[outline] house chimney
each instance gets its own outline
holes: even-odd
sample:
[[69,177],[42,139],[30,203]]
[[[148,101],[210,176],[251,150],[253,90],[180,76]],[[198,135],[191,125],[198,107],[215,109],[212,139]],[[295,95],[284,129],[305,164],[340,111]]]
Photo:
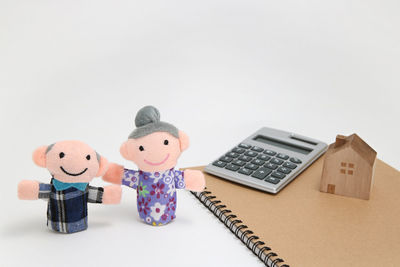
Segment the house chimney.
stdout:
[[336,137],[336,141],[334,147],[336,147],[334,148],[339,147],[346,143],[346,136],[341,135],[337,135]]

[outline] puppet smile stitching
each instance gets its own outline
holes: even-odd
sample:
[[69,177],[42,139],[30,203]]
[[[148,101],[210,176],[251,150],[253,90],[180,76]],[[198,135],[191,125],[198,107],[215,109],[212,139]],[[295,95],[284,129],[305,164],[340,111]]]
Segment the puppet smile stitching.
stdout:
[[144,160],[146,163],[154,166],[163,164],[168,159],[170,154],[167,154],[166,158],[162,161],[158,163],[154,163],[150,162],[145,159]]
[[68,174],[66,175],[74,176],[78,176],[86,172],[88,168],[85,168],[82,172],[74,174],[75,173],[70,173],[65,170],[61,165],[60,168],[64,173]]

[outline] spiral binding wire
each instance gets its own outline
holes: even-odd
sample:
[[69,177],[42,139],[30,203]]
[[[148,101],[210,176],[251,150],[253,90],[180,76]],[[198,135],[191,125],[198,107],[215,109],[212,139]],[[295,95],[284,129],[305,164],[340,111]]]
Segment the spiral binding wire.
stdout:
[[287,264],[277,265],[284,262],[276,253],[272,252],[270,247],[266,246],[264,242],[260,240],[258,236],[254,235],[253,231],[249,230],[247,226],[243,224],[243,222],[234,215],[231,210],[227,209],[226,205],[221,204],[221,201],[216,199],[216,196],[212,196],[212,192],[208,191],[204,191],[200,193],[196,192],[191,192],[195,197],[199,199],[201,203],[211,211],[225,226],[247,246],[266,266],[275,267],[290,267]]

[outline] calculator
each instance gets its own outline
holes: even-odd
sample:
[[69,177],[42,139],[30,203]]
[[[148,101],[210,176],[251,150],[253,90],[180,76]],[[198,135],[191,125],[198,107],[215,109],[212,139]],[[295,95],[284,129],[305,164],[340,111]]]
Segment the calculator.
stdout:
[[327,150],[327,144],[323,142],[307,137],[285,131],[264,127],[251,135],[226,153],[205,167],[205,172],[235,182],[264,191],[275,194],[277,193],[294,179]]

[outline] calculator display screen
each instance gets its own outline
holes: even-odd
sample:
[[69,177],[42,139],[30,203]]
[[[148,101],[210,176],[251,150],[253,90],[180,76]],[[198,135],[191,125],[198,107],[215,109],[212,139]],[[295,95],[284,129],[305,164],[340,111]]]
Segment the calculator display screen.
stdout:
[[308,154],[313,151],[311,150],[313,149],[303,147],[293,144],[279,140],[273,139],[269,137],[258,135],[253,140],[267,144],[278,147],[286,149],[292,151],[304,154]]

